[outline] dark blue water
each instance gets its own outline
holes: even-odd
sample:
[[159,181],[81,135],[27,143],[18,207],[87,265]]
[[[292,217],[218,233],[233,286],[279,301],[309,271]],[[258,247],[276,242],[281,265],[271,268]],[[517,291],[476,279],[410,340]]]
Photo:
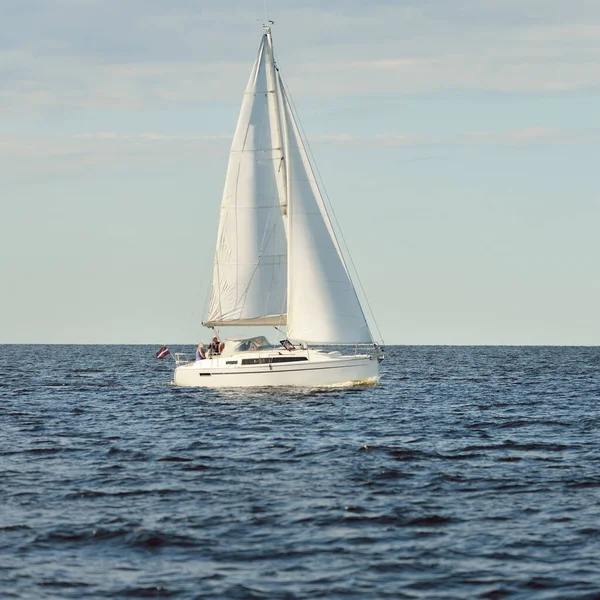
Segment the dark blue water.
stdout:
[[26,599],[65,598],[489,598],[600,598],[600,348],[393,347],[389,350],[380,387],[335,390],[213,391],[178,389],[171,386],[172,360],[155,361],[153,346],[0,346],[0,597]]

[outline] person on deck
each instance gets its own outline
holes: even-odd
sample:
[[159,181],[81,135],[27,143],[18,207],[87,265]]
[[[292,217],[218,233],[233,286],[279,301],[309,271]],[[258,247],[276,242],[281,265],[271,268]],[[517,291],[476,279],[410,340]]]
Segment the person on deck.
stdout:
[[215,336],[205,349],[203,342],[198,345],[196,352],[196,360],[202,360],[207,358],[207,353],[209,357],[212,356],[219,355],[223,350],[225,344],[223,342],[219,342],[218,338]]
[[208,346],[208,350],[212,352],[214,354],[220,354],[223,350],[225,344],[223,342],[219,342],[217,336],[213,337],[211,342]]

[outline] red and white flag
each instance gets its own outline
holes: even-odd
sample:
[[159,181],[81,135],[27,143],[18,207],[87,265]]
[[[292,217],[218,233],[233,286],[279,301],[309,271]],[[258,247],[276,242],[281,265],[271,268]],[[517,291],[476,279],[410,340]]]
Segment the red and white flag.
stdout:
[[164,346],[156,352],[156,358],[158,359],[162,359],[169,355],[170,353],[169,349],[165,346]]

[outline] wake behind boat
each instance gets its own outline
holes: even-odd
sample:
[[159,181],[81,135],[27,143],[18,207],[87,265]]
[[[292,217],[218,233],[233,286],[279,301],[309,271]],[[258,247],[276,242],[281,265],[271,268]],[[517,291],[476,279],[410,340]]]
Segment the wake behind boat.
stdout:
[[[184,364],[178,359],[174,377],[175,385],[210,387],[279,386],[315,386],[378,381],[380,360],[384,357],[374,341],[316,182],[291,104],[274,59],[270,26],[266,26],[245,92],[231,150],[222,201],[212,281],[212,292],[205,327],[252,326],[286,328],[287,339],[273,346],[262,336],[226,340],[220,354]],[[309,348],[309,344],[334,345],[357,345],[355,355],[343,355],[337,351]],[[373,353],[357,353],[361,343],[376,347]]]

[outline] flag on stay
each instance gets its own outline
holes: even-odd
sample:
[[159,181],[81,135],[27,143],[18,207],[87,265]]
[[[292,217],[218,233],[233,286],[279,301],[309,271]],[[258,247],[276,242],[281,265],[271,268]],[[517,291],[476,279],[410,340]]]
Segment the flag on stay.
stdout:
[[165,346],[164,346],[156,352],[156,358],[158,359],[162,359],[169,355],[170,353],[169,349]]

